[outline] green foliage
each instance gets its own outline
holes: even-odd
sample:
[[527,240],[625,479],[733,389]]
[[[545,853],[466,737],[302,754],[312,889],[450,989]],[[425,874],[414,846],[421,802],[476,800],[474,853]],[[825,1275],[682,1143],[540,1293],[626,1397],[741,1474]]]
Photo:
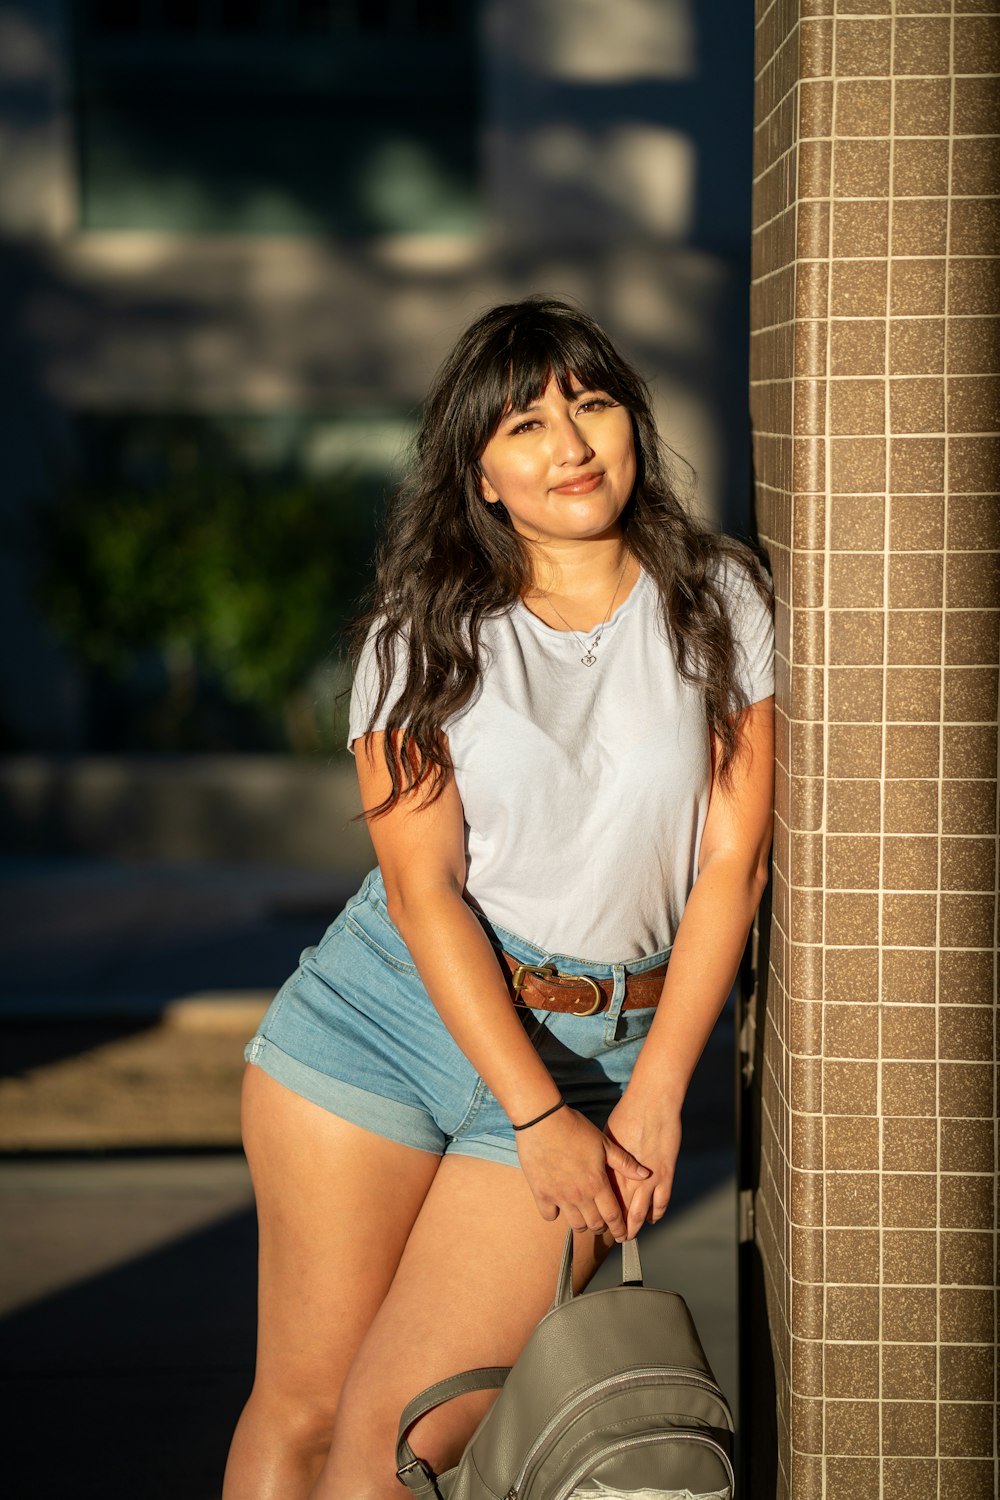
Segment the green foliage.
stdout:
[[313,728],[302,728],[302,704],[321,680],[325,690],[344,679],[338,667],[339,637],[365,586],[373,539],[372,508],[349,475],[320,478],[250,476],[233,465],[196,464],[173,465],[153,483],[112,482],[69,490],[43,510],[38,535],[37,599],[53,629],[88,663],[126,680],[143,653],[159,652],[171,677],[193,669],[212,680],[228,702],[254,710],[267,720],[281,719],[293,748],[319,748],[337,731],[327,705],[314,704]]

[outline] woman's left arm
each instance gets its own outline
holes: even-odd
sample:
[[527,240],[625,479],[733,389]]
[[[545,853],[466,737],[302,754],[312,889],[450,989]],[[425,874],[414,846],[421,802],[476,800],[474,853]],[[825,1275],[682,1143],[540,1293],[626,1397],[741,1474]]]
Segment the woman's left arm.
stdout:
[[700,848],[698,873],[678,926],[659,1005],[624,1095],[609,1117],[607,1133],[652,1171],[643,1182],[616,1178],[617,1187],[628,1209],[628,1237],[634,1236],[644,1221],[657,1222],[663,1215],[669,1200],[681,1137],[681,1110],[691,1076],[734,982],[754,916],[766,885],[772,821],[774,733],[772,696],[749,706],[741,727],[741,744],[728,786],[715,777]]

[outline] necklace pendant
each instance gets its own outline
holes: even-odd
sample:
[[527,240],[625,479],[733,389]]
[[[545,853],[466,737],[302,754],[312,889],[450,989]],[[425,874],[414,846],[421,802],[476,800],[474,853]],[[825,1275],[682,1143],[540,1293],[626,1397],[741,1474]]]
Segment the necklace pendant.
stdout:
[[580,659],[583,664],[588,667],[592,666],[596,662],[597,658],[592,651],[588,650],[587,654]]

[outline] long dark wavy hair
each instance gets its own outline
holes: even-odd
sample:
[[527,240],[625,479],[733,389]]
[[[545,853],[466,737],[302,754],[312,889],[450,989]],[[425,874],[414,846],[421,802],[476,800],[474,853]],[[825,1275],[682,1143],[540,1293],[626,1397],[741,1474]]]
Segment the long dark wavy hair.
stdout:
[[703,692],[707,723],[719,739],[718,774],[727,782],[740,747],[740,718],[748,703],[737,682],[737,648],[720,577],[727,562],[745,568],[764,599],[771,600],[767,577],[750,546],[698,526],[677,499],[645,384],[590,317],[560,300],[536,297],[493,308],[469,326],[441,367],[425,405],[410,472],[392,500],[377,555],[370,607],[356,622],[349,637],[354,668],[373,626],[379,688],[366,729],[371,732],[387,700],[397,662],[405,666],[405,686],[390,708],[383,745],[393,791],[368,817],[386,814],[404,794],[423,782],[429,800],[439,796],[452,765],[441,726],[473,698],[484,670],[480,641],[484,619],[510,610],[532,580],[529,554],[501,502],[487,505],[482,498],[480,456],[508,410],[522,410],[539,397],[553,376],[565,397],[577,381],[585,390],[604,391],[631,413],[637,465],[635,486],[621,517],[623,541],[655,583],[680,674]]

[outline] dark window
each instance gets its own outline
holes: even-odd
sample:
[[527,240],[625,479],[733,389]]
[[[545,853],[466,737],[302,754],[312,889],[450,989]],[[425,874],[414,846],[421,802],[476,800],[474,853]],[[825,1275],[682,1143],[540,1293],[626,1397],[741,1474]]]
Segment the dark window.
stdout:
[[478,212],[478,58],[475,4],[444,0],[76,0],[76,81],[82,227],[98,229],[141,228],[196,232],[306,232],[361,236],[384,233],[465,232],[475,228]]

